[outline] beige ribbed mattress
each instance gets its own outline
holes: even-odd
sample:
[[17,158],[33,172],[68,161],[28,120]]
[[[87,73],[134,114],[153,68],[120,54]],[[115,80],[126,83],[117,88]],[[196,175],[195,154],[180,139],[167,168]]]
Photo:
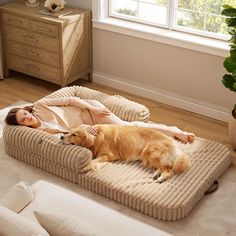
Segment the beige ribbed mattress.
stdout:
[[88,173],[85,175],[79,175],[78,184],[88,189],[148,215],[163,220],[174,221],[182,218],[186,216],[209,188],[229,166],[231,162],[228,149],[224,146],[209,140],[197,138],[193,144],[179,144],[186,153],[190,156],[192,163],[191,168],[186,172],[172,177],[165,182],[160,184],[152,180],[154,171],[143,167],[141,163],[137,162],[133,163],[115,162],[94,173]]
[[[223,145],[206,139],[196,138],[193,144],[184,144],[178,143],[185,152],[190,156],[192,164],[191,168],[182,174],[173,176],[164,183],[160,184],[153,180],[152,177],[154,171],[148,168],[144,168],[140,162],[127,163],[123,162],[114,162],[95,172],[90,172],[86,174],[80,174],[80,170],[91,160],[92,156],[90,151],[81,147],[70,145],[63,145],[57,136],[50,135],[45,132],[25,127],[5,125],[3,134],[6,152],[8,155],[78,184],[92,191],[153,217],[163,220],[173,221],[178,220],[186,216],[203,196],[206,191],[221,174],[227,169],[231,162],[230,153],[228,149]],[[60,89],[46,97],[77,96],[84,98],[96,99],[100,101],[112,111],[123,119],[130,121],[134,120],[147,121],[149,117],[149,110],[144,106],[139,104],[118,96],[109,96],[103,93],[93,90],[77,86]]]

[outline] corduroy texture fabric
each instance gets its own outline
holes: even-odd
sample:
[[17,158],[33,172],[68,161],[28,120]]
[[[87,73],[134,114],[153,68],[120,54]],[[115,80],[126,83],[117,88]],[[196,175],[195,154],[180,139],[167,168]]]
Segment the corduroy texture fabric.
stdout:
[[[6,153],[11,156],[78,184],[88,189],[136,210],[156,218],[163,220],[173,221],[178,220],[186,216],[202,197],[207,189],[212,185],[227,168],[231,164],[230,152],[224,145],[208,140],[197,138],[193,144],[185,144],[178,143],[181,147],[190,157],[192,164],[191,168],[187,171],[179,175],[175,175],[161,185],[151,179],[154,171],[148,168],[144,168],[140,162],[129,163],[121,162],[117,162],[111,163],[97,172],[82,174],[79,173],[82,168],[87,165],[92,156],[91,152],[87,149],[76,146],[68,145],[70,146],[62,145],[58,138],[41,131],[25,127],[5,125],[3,134]],[[78,96],[82,98],[96,99],[101,102],[117,115],[126,120],[139,120],[146,121],[149,116],[148,109],[141,105],[118,96],[111,96],[89,89],[77,86],[61,89],[47,96],[47,98],[52,97]]]
[[85,188],[139,211],[148,215],[162,220],[173,221],[178,220],[186,216],[202,197],[206,191],[221,174],[227,169],[231,162],[230,153],[228,149],[223,145],[206,139],[196,138],[193,144],[182,144],[178,143],[185,152],[190,156],[192,164],[189,170],[179,175],[175,175],[162,184],[157,183],[156,181],[152,180],[153,170],[143,167],[140,162],[127,163],[119,161],[108,165],[96,172],[91,172],[84,175],[79,175],[78,183]]
[[38,130],[33,129],[26,127],[5,125],[3,133],[5,149],[6,153],[11,156],[17,159],[25,162],[32,165],[69,180],[73,182],[77,182],[77,176],[80,171],[89,163],[92,157],[91,151],[85,148],[76,146],[63,145],[59,138],[54,135],[50,135],[45,132]]
[[141,121],[145,122],[149,119],[150,115],[149,110],[145,106],[130,100],[118,95],[111,96],[101,92],[84,87],[80,86],[73,86],[69,87],[63,88],[53,93],[52,93],[45,97],[46,98],[67,97],[74,96],[78,97],[82,99],[92,99],[96,100],[100,102],[108,108],[112,112],[123,120],[128,121]]

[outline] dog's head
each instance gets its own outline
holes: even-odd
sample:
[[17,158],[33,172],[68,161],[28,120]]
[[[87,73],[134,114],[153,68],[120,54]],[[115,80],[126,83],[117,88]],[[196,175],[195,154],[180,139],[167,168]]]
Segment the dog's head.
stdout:
[[91,148],[94,144],[95,136],[94,136],[86,131],[85,129],[78,128],[72,132],[69,133],[61,136],[61,139],[64,144],[72,144],[82,146],[87,148]]

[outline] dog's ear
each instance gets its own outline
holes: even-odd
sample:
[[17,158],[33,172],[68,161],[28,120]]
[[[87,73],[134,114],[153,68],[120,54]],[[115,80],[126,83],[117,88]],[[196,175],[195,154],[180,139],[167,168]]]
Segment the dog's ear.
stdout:
[[82,141],[81,145],[84,147],[89,148],[93,146],[94,142],[90,134],[86,131],[84,131],[83,133],[82,131],[81,138],[82,136]]

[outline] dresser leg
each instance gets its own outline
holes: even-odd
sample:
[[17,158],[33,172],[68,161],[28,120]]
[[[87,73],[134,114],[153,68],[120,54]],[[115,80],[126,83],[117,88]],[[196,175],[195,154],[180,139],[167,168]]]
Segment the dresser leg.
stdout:
[[9,77],[10,73],[9,69],[5,68],[4,69],[4,77],[7,78]]
[[88,80],[89,82],[93,82],[93,78],[92,73],[88,73]]

